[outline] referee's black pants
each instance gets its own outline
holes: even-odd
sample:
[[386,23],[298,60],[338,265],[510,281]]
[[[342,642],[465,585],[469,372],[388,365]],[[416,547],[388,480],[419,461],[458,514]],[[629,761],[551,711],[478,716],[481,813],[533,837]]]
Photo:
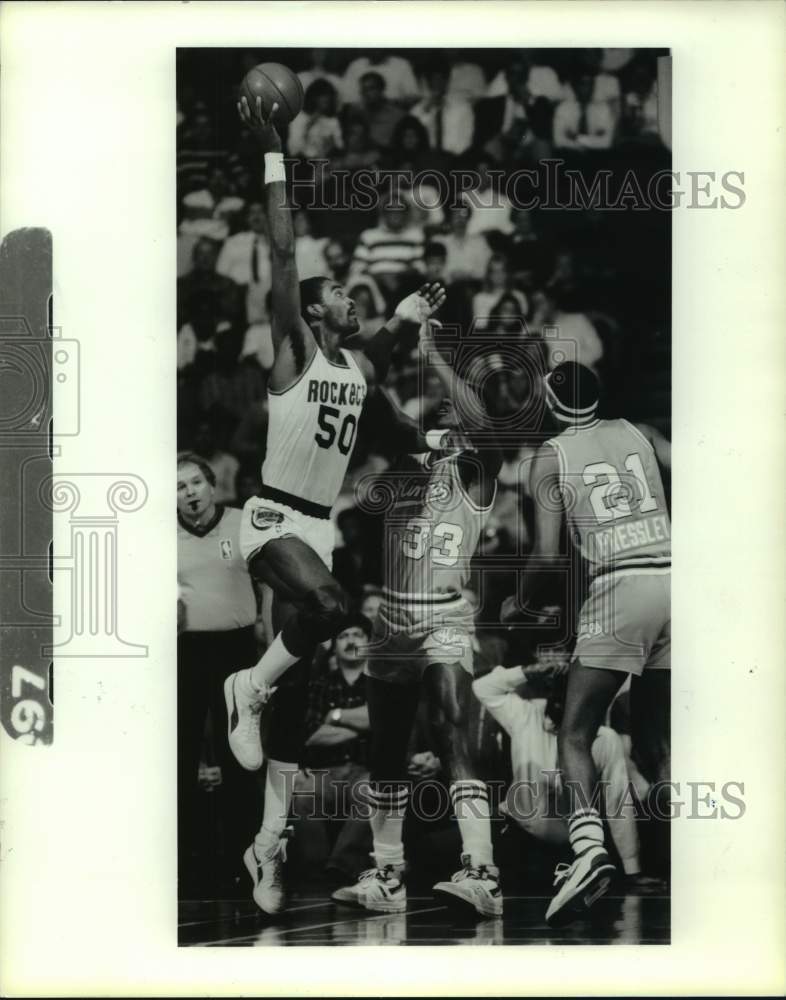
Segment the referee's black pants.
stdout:
[[[262,796],[258,776],[241,768],[228,747],[226,713],[222,682],[232,672],[253,665],[258,657],[253,625],[245,628],[216,632],[183,632],[178,637],[178,845],[181,895],[193,887],[203,891],[220,890],[225,882],[243,873],[242,854],[252,841],[261,821]],[[222,782],[209,796],[199,788],[198,775],[208,712],[212,723],[212,746],[216,759],[207,761],[221,767]],[[212,835],[205,828],[213,803],[217,828]],[[194,871],[194,854],[202,854]]]

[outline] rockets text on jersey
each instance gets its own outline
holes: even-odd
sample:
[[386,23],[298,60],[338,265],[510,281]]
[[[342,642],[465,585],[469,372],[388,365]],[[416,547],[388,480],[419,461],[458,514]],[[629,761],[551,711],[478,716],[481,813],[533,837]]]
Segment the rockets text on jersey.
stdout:
[[367,389],[366,380],[350,352],[342,349],[343,364],[331,362],[318,347],[311,361],[297,381],[281,393],[268,389],[269,410],[266,457],[262,469],[263,486],[328,510],[333,505],[342,485],[355,442],[358,424]]
[[662,479],[653,447],[640,431],[626,420],[597,420],[584,427],[572,427],[548,442],[555,450],[559,460],[561,492],[571,535],[588,565],[591,577],[610,570],[661,570],[671,565],[671,528]]
[[396,597],[421,598],[439,594],[460,593],[469,578],[470,564],[492,505],[480,508],[473,503],[461,482],[457,457],[430,453],[411,457],[397,478],[394,502],[385,519],[385,585],[388,593]]

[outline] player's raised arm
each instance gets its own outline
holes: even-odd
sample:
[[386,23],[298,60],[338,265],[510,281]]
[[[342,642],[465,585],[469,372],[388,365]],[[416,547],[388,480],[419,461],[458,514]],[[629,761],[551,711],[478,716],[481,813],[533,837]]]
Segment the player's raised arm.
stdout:
[[[419,327],[445,303],[446,291],[440,282],[423,284],[419,289],[399,302],[392,316],[381,329],[372,336],[358,343],[349,344],[367,376],[372,375],[375,381],[381,384],[386,378],[392,353],[403,329],[408,325]],[[373,372],[368,371],[367,363],[370,362]],[[362,365],[365,358],[366,366]]]
[[287,382],[301,373],[313,355],[317,345],[312,332],[301,316],[299,281],[295,260],[295,244],[291,211],[287,203],[286,182],[281,139],[271,120],[279,105],[274,104],[269,118],[264,115],[261,98],[257,98],[256,108],[253,113],[246,98],[242,97],[238,105],[240,117],[259,137],[265,159],[264,199],[271,253],[272,299],[272,337],[276,357],[274,371],[277,380]]
[[475,449],[486,474],[496,477],[502,464],[503,457],[493,432],[493,427],[483,402],[477,392],[456,371],[454,367],[445,357],[440,346],[432,335],[434,327],[439,327],[438,321],[428,320],[421,327],[420,349],[422,357],[438,376],[459,417],[461,429]]

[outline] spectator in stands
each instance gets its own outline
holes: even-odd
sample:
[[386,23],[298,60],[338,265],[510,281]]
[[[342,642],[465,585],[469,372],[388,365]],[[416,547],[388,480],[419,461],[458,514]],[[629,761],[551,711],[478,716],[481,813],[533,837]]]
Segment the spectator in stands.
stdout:
[[427,95],[412,108],[411,114],[421,121],[427,130],[431,148],[438,152],[456,155],[464,153],[472,143],[474,127],[474,116],[471,104],[464,98],[448,93],[449,67],[440,61],[431,60],[425,75]]
[[324,256],[326,267],[326,273],[337,282],[344,284],[348,282],[352,257],[342,240],[335,238],[328,240],[324,248]]
[[361,337],[374,334],[384,324],[385,301],[375,281],[369,275],[356,277],[348,283],[347,294],[354,301],[359,325],[358,333]]
[[602,342],[594,325],[585,313],[581,311],[573,288],[555,286],[546,291],[537,314],[533,316],[533,328],[542,330],[549,371],[562,361],[575,361],[589,368],[597,374],[604,352]]
[[294,213],[293,223],[295,238],[295,256],[298,275],[301,280],[311,277],[324,275],[325,267],[324,251],[328,241],[327,237],[314,237],[312,231],[311,218],[305,210],[301,209]]
[[381,589],[369,587],[364,587],[364,592],[360,608],[361,614],[373,623],[378,616],[383,597],[383,593]]
[[377,282],[386,298],[392,298],[402,290],[408,277],[421,266],[425,241],[422,229],[409,223],[409,211],[401,199],[392,196],[382,201],[378,226],[365,230],[361,233],[355,250],[353,266],[358,273],[371,275]]
[[177,157],[177,168],[178,190],[182,194],[202,189],[207,185],[211,170],[214,166],[225,167],[230,159],[226,150],[221,148],[215,137],[210,116],[204,105],[195,105],[192,118],[181,125]]
[[420,98],[420,91],[410,61],[400,56],[392,55],[381,49],[369,49],[366,56],[361,56],[350,63],[344,75],[344,101],[349,102],[357,102],[360,98],[364,84],[364,77],[373,71],[383,82],[383,87],[389,100],[396,102],[403,107],[409,107]]
[[[618,119],[621,108],[621,89],[619,79],[614,73],[608,72],[603,69],[603,49],[581,49],[577,57],[580,72],[588,73],[593,76],[592,102],[602,102],[608,104],[614,122]],[[576,94],[570,82],[565,85],[564,99],[576,99]]]
[[446,267],[448,251],[443,240],[434,240],[425,245],[423,259],[425,278],[430,282],[440,282],[447,285]]
[[338,116],[338,97],[336,89],[331,82],[325,79],[318,79],[310,84],[304,95],[303,111],[295,117],[290,126],[287,142],[289,155],[308,159],[329,159],[343,147],[343,138]]
[[234,456],[220,449],[217,442],[213,422],[208,420],[202,420],[197,428],[193,440],[194,450],[203,457],[213,472],[214,480],[214,499],[217,504],[230,504],[236,501],[236,477],[240,464]]
[[539,243],[537,233],[534,227],[533,214],[530,210],[513,206],[510,211],[511,229],[505,240],[500,243],[510,264],[513,284],[522,288],[533,289],[538,279],[539,272],[543,266],[543,250]]
[[521,292],[512,288],[510,271],[506,257],[500,254],[495,254],[489,258],[486,270],[484,288],[473,296],[472,305],[476,331],[482,331],[488,329],[489,323],[489,317],[499,315],[498,308],[503,297],[512,295],[518,304],[518,311],[522,316],[526,316],[528,312],[528,303],[525,295]]
[[485,94],[488,84],[482,67],[471,57],[475,54],[468,50],[448,50],[446,54],[450,71],[447,91],[449,96],[465,100],[473,104]]
[[241,297],[238,288],[232,280],[216,272],[216,267],[218,248],[215,242],[206,238],[198,239],[194,247],[192,261],[192,271],[177,280],[177,292],[178,329],[192,321],[197,313],[201,316],[211,315],[215,321],[224,320],[234,323],[239,319]]
[[580,151],[607,149],[612,145],[614,129],[614,116],[607,102],[595,100],[593,96],[595,77],[592,73],[583,72],[574,79],[573,86],[575,97],[564,100],[557,106],[554,117],[553,127],[554,149]]
[[474,162],[478,180],[478,188],[472,192],[470,198],[473,209],[467,232],[472,235],[479,233],[498,232],[504,234],[510,233],[513,228],[511,220],[511,203],[502,191],[500,182],[502,173],[496,160],[487,155],[482,155]]
[[658,115],[658,95],[656,75],[647,61],[638,57],[627,67],[626,80],[622,102],[622,118],[620,127],[623,138],[657,142],[660,138]]
[[488,97],[512,94],[514,80],[522,79],[531,98],[543,98],[552,103],[557,103],[564,98],[564,89],[554,68],[546,62],[547,53],[538,49],[522,50],[517,52],[515,57],[492,81],[487,90]]
[[383,166],[393,169],[408,171],[414,175],[421,171],[438,169],[444,165],[440,158],[433,153],[426,126],[411,113],[401,118],[397,124],[391,137],[390,148],[384,160]]
[[[473,682],[473,692],[510,737],[513,778],[504,811],[528,833],[540,840],[559,845],[568,844],[568,826],[558,805],[563,789],[558,767],[557,734],[564,709],[568,651],[541,647],[537,651],[536,664],[529,668],[519,666],[506,669],[500,666]],[[605,789],[610,831],[627,876],[637,876],[640,872],[639,843],[622,742],[618,734],[606,726],[601,726],[592,747],[592,755]],[[552,671],[555,678],[550,697],[535,697],[526,689],[532,686],[532,678]]]
[[407,400],[402,407],[403,412],[412,419],[418,421],[421,426],[426,426],[434,417],[444,397],[444,392],[442,384],[438,376],[431,371],[427,371],[423,382],[422,393]]
[[333,656],[329,662],[314,670],[309,689],[309,706],[306,721],[307,740],[304,760],[307,770],[299,771],[295,779],[293,809],[301,820],[297,839],[302,842],[316,834],[315,817],[342,820],[333,848],[316,849],[313,841],[302,850],[308,863],[322,867],[343,881],[352,882],[368,864],[368,853],[372,845],[368,820],[362,816],[364,806],[363,791],[369,778],[366,762],[366,743],[369,725],[364,672],[367,660],[367,644],[371,636],[371,624],[362,614],[347,615],[333,642]]
[[370,140],[376,146],[384,150],[390,146],[395,128],[405,113],[400,107],[389,99],[385,92],[385,78],[378,72],[372,71],[363,74],[360,83],[360,103],[351,105],[348,109],[347,120],[360,119],[365,123]]
[[259,202],[254,202],[248,206],[245,229],[228,238],[221,249],[216,264],[216,272],[230,279],[245,290],[245,320],[248,325],[267,321],[270,313],[266,307],[266,298],[271,288],[270,249],[266,233],[266,219],[263,207]]
[[345,103],[343,92],[343,81],[341,77],[332,71],[331,62],[332,50],[324,48],[315,48],[310,51],[310,66],[297,74],[305,93],[311,84],[317,81],[328,81],[332,86],[336,93],[339,107]]
[[452,283],[460,281],[479,281],[483,279],[492,254],[484,235],[468,235],[468,226],[472,213],[468,202],[448,210],[449,233],[436,238],[446,247],[447,257],[445,272],[448,281]]
[[352,173],[361,169],[370,169],[374,167],[380,162],[382,155],[380,148],[371,140],[368,120],[363,116],[353,112],[345,121],[343,129],[344,145],[343,153],[335,154],[329,167],[334,170],[346,170]]

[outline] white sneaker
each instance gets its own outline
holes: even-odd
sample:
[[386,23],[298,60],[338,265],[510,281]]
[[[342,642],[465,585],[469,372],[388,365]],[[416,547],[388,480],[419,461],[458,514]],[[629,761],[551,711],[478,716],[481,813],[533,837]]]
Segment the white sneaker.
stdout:
[[499,869],[493,865],[474,865],[470,854],[463,854],[461,858],[462,868],[452,876],[451,880],[437,883],[433,888],[434,895],[443,897],[451,905],[458,903],[461,908],[469,907],[482,917],[500,917],[503,911],[503,898],[499,883]]
[[253,883],[253,898],[258,907],[267,915],[276,915],[284,909],[285,897],[283,874],[283,866],[286,860],[286,843],[292,832],[292,827],[286,829],[279,840],[262,854],[254,843],[245,851],[243,859]]
[[273,690],[267,687],[260,693],[253,693],[250,697],[243,692],[250,689],[250,681],[246,678],[240,679],[241,671],[229,675],[224,682],[224,690],[228,721],[228,740],[231,751],[241,766],[248,770],[254,771],[260,769],[264,759],[261,745],[260,730],[261,713]]
[[332,893],[331,899],[338,903],[363,908],[371,911],[383,913],[399,913],[405,911],[407,902],[406,889],[403,879],[404,865],[387,865],[381,868],[372,868],[361,873],[355,885],[340,888]]
[[595,850],[577,857],[572,864],[559,864],[555,870],[554,885],[557,891],[546,912],[546,922],[552,925],[564,925],[585,912],[607,891],[616,871],[606,852]]

